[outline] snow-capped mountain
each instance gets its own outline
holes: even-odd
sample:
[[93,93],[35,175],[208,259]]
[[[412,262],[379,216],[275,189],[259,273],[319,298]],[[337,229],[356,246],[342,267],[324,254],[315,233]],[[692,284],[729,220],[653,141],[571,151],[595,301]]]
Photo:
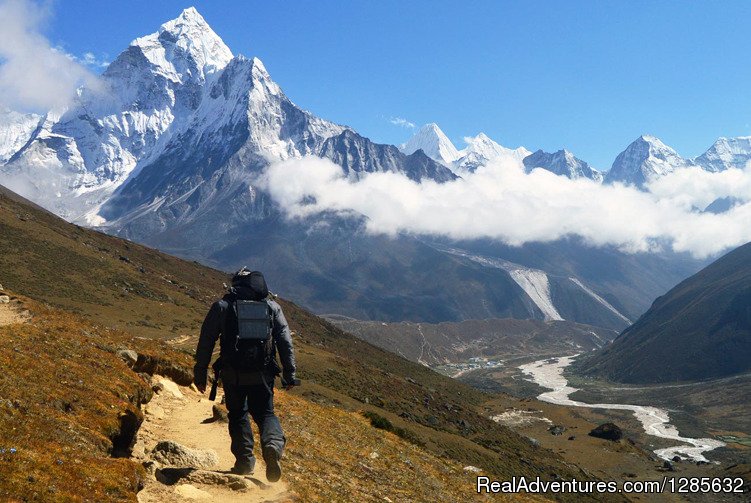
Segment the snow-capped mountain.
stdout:
[[164,24],[153,34],[135,39],[107,68],[100,79],[101,89],[81,89],[78,98],[69,110],[48,115],[29,141],[2,170],[2,180],[5,185],[70,220],[96,222],[96,210],[137,168],[142,160],[157,157],[163,149],[166,138],[187,127],[191,115],[198,108],[205,83],[232,60],[232,53],[194,8],[188,8],[177,18]]
[[[544,283],[542,276],[490,268],[436,248],[411,235],[373,236],[364,231],[364,216],[332,214],[300,221],[287,221],[268,195],[253,184],[257,174],[272,162],[307,155],[323,156],[339,164],[352,180],[370,172],[399,172],[416,181],[446,182],[491,160],[508,156],[519,161],[530,154],[525,148],[506,149],[483,134],[473,137],[449,166],[428,156],[423,147],[407,154],[393,146],[377,144],[350,129],[314,116],[294,104],[273,81],[260,59],[234,56],[195,9],[190,8],[152,34],[134,40],[104,72],[96,89],[83,88],[69,110],[51,112],[41,117],[4,114],[0,145],[7,162],[0,161],[0,183],[59,215],[183,256],[230,270],[246,264],[266,271],[278,291],[318,311],[371,319],[433,321],[497,317],[542,317],[545,294],[533,301],[529,293]],[[693,270],[694,264],[669,268],[661,256],[635,258],[610,250],[591,250],[572,241],[518,248],[503,246],[488,252],[484,243],[464,243],[463,249],[544,273],[548,277],[573,276],[630,319],[644,311],[654,297]],[[624,326],[603,304],[568,280],[548,282],[553,300],[573,288],[575,305],[555,304],[561,316],[574,321],[596,321],[612,328]],[[431,153],[452,156],[447,143],[435,140]],[[597,279],[602,270],[613,271],[604,282]]]
[[[201,193],[209,193],[207,176],[219,180],[219,173],[234,172],[233,179],[247,179],[247,173],[259,170],[272,161],[312,154],[330,157],[356,178],[360,172],[379,171],[404,172],[418,180],[425,176],[444,181],[455,177],[447,168],[424,156],[405,156],[392,146],[378,145],[352,132],[340,137],[347,128],[318,118],[294,105],[274,82],[259,59],[235,56],[194,8],[190,8],[152,34],[135,39],[102,74],[102,90],[82,89],[75,105],[58,116],[49,115],[29,140],[2,169],[3,184],[70,220],[97,225],[116,219],[120,226],[135,218],[142,220],[149,218],[161,225],[173,218],[189,218],[183,199],[200,184],[201,188],[193,197],[190,211],[199,211],[203,204],[195,201]],[[170,216],[158,215],[159,208],[166,208]],[[339,137],[325,145],[326,139]],[[142,210],[150,209],[148,217]]]
[[609,183],[618,182],[639,187],[643,187],[647,182],[681,168],[687,167],[692,165],[691,161],[683,158],[674,150],[655,137],[643,135],[630,144],[624,151],[617,156],[610,170],[605,176],[604,182]]
[[729,138],[721,137],[704,153],[692,161],[709,172],[717,172],[732,168],[745,168],[751,160],[751,136],[747,137],[741,137]]
[[425,178],[441,182],[449,181],[456,178],[452,171],[441,164],[438,164],[420,148],[408,153],[406,149],[402,150],[390,145],[376,144],[351,130],[344,130],[341,134],[328,138],[320,150],[320,155],[328,158],[341,166],[347,174],[356,179],[365,173],[376,172],[401,172],[414,181],[420,181]]
[[474,137],[465,137],[466,147],[458,151],[436,123],[429,123],[420,128],[408,141],[400,146],[402,153],[409,154],[421,150],[429,157],[449,167],[457,174],[473,173],[479,166],[487,164],[488,162],[505,158],[520,161],[530,154],[530,151],[523,147],[512,149],[507,148],[490,139],[486,134],[481,133]]
[[576,157],[570,152],[566,150],[560,150],[553,153],[549,153],[539,150],[522,159],[526,169],[530,171],[536,168],[543,168],[557,175],[565,176],[571,179],[587,178],[599,182],[603,181],[603,174],[593,168],[586,162]]
[[446,165],[450,165],[460,157],[460,153],[436,123],[430,123],[423,126],[405,143],[400,146],[400,150],[404,153],[408,155],[421,150],[429,157]]
[[28,142],[40,122],[41,117],[35,114],[23,114],[9,110],[0,110],[0,165],[6,162]]
[[480,133],[474,137],[466,137],[467,146],[459,152],[460,156],[454,163],[455,169],[459,172],[474,172],[478,167],[486,164],[490,161],[507,158],[517,161],[520,161],[532,153],[524,147],[519,147],[515,149],[507,148],[490,139],[485,133]]

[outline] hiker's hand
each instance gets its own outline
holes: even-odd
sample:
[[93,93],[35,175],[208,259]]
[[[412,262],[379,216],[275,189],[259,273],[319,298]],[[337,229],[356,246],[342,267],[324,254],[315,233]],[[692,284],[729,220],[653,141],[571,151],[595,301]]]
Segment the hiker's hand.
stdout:
[[197,389],[201,394],[205,393],[207,387],[207,383],[206,380],[199,378],[194,377],[193,383]]
[[294,375],[291,376],[283,377],[282,382],[283,388],[288,391],[294,387],[295,387],[296,379]]

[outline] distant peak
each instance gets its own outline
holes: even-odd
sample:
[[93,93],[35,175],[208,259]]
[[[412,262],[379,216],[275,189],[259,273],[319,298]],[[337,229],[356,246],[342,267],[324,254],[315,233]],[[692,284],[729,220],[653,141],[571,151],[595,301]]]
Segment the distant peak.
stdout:
[[404,144],[399,148],[402,152],[408,155],[421,150],[429,157],[437,161],[448,164],[457,159],[459,155],[457,150],[453,144],[436,123],[429,123],[424,125]]
[[201,14],[193,7],[189,7],[182,11],[178,17],[162,24],[159,31],[161,32],[165,31],[181,35],[192,28],[198,28],[199,30],[208,31],[212,35],[218,38]]
[[193,19],[198,20],[202,22],[205,22],[204,18],[200,14],[194,6],[190,6],[183,10],[179,17],[186,20]]
[[488,142],[496,143],[495,142],[483,132],[481,132],[473,138],[474,141],[478,141],[487,143]]
[[130,45],[139,47],[148,60],[165,74],[170,77],[180,79],[185,72],[183,64],[191,60],[201,72],[207,71],[211,72],[225,67],[233,57],[232,53],[222,40],[212,29],[198,11],[192,6],[182,11],[178,17],[162,24],[157,32],[135,39]]
[[639,141],[645,142],[652,145],[662,146],[665,146],[664,142],[663,142],[658,138],[652,135],[644,134],[646,135],[642,135],[636,140]]
[[252,59],[252,63],[255,68],[267,74],[268,74],[268,72],[265,66],[262,61],[258,58],[257,57],[253,57]]

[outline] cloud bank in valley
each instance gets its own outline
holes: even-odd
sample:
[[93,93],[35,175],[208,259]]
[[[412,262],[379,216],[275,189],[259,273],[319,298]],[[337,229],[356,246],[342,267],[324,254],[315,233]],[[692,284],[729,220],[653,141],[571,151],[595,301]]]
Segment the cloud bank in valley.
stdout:
[[[458,180],[442,184],[429,181],[417,183],[397,173],[370,173],[357,180],[347,178],[340,167],[326,159],[307,157],[277,163],[268,167],[256,182],[267,191],[289,219],[310,217],[325,212],[355,213],[366,216],[368,232],[392,235],[406,233],[446,236],[457,239],[492,238],[513,245],[535,242],[548,242],[571,236],[579,236],[593,246],[612,245],[629,252],[652,251],[667,249],[707,257],[751,240],[751,169],[731,169],[721,173],[708,173],[697,168],[689,168],[666,176],[649,185],[647,192],[621,185],[603,185],[587,179],[572,180],[538,168],[527,174],[520,163],[510,159],[493,162]],[[700,211],[716,199],[724,197],[736,198],[739,202],[726,213],[716,214]]]
[[75,95],[76,88],[85,83],[88,87],[96,87],[96,77],[81,64],[62,51],[52,46],[40,31],[41,26],[49,14],[48,4],[39,4],[24,0],[0,0],[0,106],[19,111],[33,111],[40,112],[65,107]]

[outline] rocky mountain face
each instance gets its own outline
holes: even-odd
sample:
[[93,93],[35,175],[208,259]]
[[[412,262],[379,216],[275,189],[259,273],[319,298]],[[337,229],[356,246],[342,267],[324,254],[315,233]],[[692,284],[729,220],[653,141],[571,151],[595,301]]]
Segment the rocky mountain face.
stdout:
[[707,151],[700,156],[694,159],[694,163],[702,167],[708,171],[717,172],[730,168],[744,168],[751,160],[751,137],[723,138],[718,139]]
[[2,110],[0,113],[0,165],[5,163],[28,142],[35,130],[39,125],[41,117],[35,114],[23,114],[9,110]]
[[320,150],[320,155],[330,159],[343,168],[346,174],[355,179],[366,173],[379,172],[386,172],[403,173],[409,178],[418,182],[426,179],[441,182],[449,181],[457,178],[451,170],[429,158],[422,149],[417,149],[407,154],[393,146],[374,143],[351,130],[344,130],[341,134],[327,139]]
[[[135,39],[103,73],[101,89],[82,89],[72,108],[39,117],[5,113],[0,141],[6,161],[0,168],[0,183],[70,221],[87,224],[179,255],[227,269],[248,265],[266,271],[275,290],[325,314],[333,312],[366,319],[435,321],[506,317],[568,320],[620,329],[646,309],[651,300],[699,267],[696,261],[653,255],[632,256],[610,250],[591,250],[584,243],[564,242],[515,248],[475,242],[434,244],[411,235],[392,237],[368,235],[361,216],[326,215],[302,221],[289,221],[253,179],[271,163],[311,155],[331,159],[354,181],[371,172],[402,173],[414,181],[449,182],[496,158],[509,157],[518,161],[530,155],[526,148],[506,149],[483,134],[471,138],[455,160],[451,144],[436,126],[429,126],[408,150],[375,143],[346,127],[318,118],[295,105],[275,83],[259,59],[234,55],[192,7],[151,35]],[[565,153],[561,156],[536,154],[541,167],[568,176],[588,173],[583,162]]]
[[604,376],[617,381],[633,383],[656,383],[703,380],[747,373],[751,370],[751,244],[747,244],[729,253],[681,283],[655,301],[651,308],[635,323],[618,336],[612,345],[577,363],[577,371]]
[[524,166],[528,171],[537,168],[542,168],[560,176],[565,176],[571,179],[586,178],[600,182],[604,179],[602,173],[594,169],[587,163],[576,157],[570,152],[566,150],[560,150],[554,153],[549,153],[539,150],[523,159]]
[[605,183],[613,183],[618,182],[630,185],[642,186],[652,179],[672,172],[677,169],[687,167],[691,165],[689,161],[681,157],[671,148],[655,137],[649,136],[641,136],[633,142],[621,153],[617,157],[604,179]]

